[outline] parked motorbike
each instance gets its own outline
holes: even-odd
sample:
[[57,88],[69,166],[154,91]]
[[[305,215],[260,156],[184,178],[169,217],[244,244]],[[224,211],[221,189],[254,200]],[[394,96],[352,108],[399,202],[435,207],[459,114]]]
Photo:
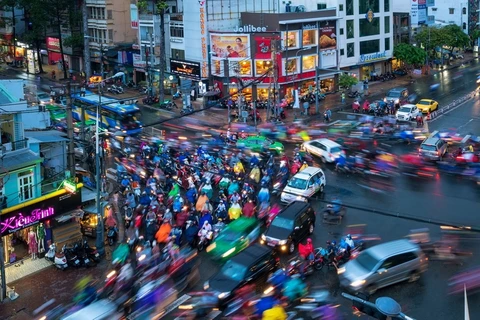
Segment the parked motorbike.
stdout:
[[182,98],[182,93],[179,91],[178,91],[172,96],[173,100],[175,100],[181,98]]
[[65,244],[62,248],[62,255],[63,253],[67,261],[67,264],[72,267],[76,267],[77,268],[81,266],[80,260],[78,258],[71,248],[67,248]]
[[360,97],[360,93],[357,91],[351,91],[353,92],[349,92],[348,95],[349,98],[356,98]]
[[100,255],[95,247],[90,247],[86,239],[83,242],[83,248],[85,251],[88,257],[95,262],[99,262],[100,260]]
[[92,267],[96,265],[94,261],[88,257],[86,251],[83,246],[78,243],[75,243],[73,247],[73,250],[74,252],[77,256],[80,261],[80,264],[85,267],[87,268]]
[[53,242],[53,244],[51,244],[48,251],[45,255],[45,259],[46,259],[54,263],[55,267],[56,267],[61,270],[65,270],[68,266],[67,260],[64,254],[56,252],[56,246]]
[[128,87],[131,88],[135,88],[136,86],[136,84],[132,81],[134,80],[130,80],[127,84]]
[[[174,108],[178,108],[178,107],[174,102],[170,101],[166,103],[161,103],[160,106],[161,109],[164,109],[169,111],[173,109]],[[157,99],[158,101],[158,98]]]

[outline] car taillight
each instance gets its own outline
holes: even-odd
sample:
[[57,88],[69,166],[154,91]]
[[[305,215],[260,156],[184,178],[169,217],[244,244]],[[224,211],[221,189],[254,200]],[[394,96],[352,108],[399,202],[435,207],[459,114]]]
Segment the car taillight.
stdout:
[[280,261],[280,259],[277,255],[275,258],[276,263],[279,263]]

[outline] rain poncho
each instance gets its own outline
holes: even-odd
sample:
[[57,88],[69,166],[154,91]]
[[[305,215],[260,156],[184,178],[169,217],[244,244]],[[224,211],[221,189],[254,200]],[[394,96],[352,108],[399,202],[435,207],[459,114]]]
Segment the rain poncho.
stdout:
[[261,176],[260,169],[256,166],[251,170],[250,174],[250,178],[257,183],[259,183]]
[[189,188],[186,193],[186,197],[187,199],[190,203],[194,203],[196,199],[197,195],[197,191],[195,187],[191,188]]
[[182,209],[184,202],[183,198],[179,195],[177,195],[174,200],[173,203],[173,211],[176,212],[180,212]]
[[125,262],[129,255],[129,248],[128,244],[124,243],[122,243],[113,251],[112,256],[112,262],[115,263],[123,264]]
[[201,191],[205,193],[208,198],[208,199],[212,199],[213,195],[213,191],[212,187],[210,183],[206,183],[202,188]]
[[155,236],[156,241],[159,243],[166,243],[172,228],[171,227],[170,223],[163,223],[160,227]]
[[199,196],[196,204],[195,209],[200,212],[201,211],[202,211],[205,204],[208,199],[207,195],[204,194]]
[[231,181],[230,180],[228,177],[224,177],[220,180],[219,184],[219,188],[224,190],[228,188],[230,184]]
[[239,218],[242,214],[242,210],[241,206],[237,203],[234,203],[229,209],[228,211],[229,217],[231,220],[235,220]]
[[267,296],[263,297],[257,302],[255,306],[256,308],[256,314],[260,316],[267,310],[271,309],[276,305],[278,304],[278,301],[274,298],[271,296]]
[[262,316],[262,320],[285,320],[289,317],[288,316],[285,311],[280,305],[277,305],[272,308],[265,311]]
[[285,285],[284,291],[283,293],[286,298],[291,302],[298,298],[300,298],[305,295],[307,291],[307,287],[305,283],[298,277],[297,278],[293,278],[288,280]]
[[258,197],[258,201],[261,203],[265,203],[263,202],[269,203],[270,201],[270,194],[268,188],[264,187],[259,191]]
[[237,181],[234,181],[229,185],[228,190],[228,195],[232,195],[237,192],[239,191],[239,185]]
[[238,161],[235,165],[234,168],[234,172],[237,174],[244,173],[245,171],[242,163],[240,162],[242,161]]
[[168,194],[168,197],[175,197],[176,195],[180,194],[180,189],[178,185],[179,184],[174,183],[172,188]]

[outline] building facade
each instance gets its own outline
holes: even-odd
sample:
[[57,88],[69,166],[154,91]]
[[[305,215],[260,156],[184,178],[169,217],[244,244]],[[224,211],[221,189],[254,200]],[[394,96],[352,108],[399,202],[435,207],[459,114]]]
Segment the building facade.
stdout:
[[440,26],[454,24],[460,27],[465,33],[469,34],[469,24],[470,26],[469,17],[470,17],[469,12],[471,6],[467,0],[457,2],[453,1],[441,0],[435,0],[434,5],[429,7],[428,8],[428,15],[434,17],[435,24]]
[[4,7],[0,9],[0,14],[1,20],[0,29],[0,53],[6,57],[8,57],[9,62],[15,59],[18,61],[24,57],[24,51],[22,47],[18,47],[18,51],[15,42],[15,37],[24,33],[25,29],[25,23],[23,18],[22,20],[24,11],[20,8],[16,8]]

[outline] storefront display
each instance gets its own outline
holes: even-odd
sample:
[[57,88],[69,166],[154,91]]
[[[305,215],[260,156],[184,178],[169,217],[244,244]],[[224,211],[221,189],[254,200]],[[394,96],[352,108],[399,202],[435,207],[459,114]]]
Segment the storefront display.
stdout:
[[289,49],[295,49],[300,47],[299,38],[300,31],[289,31],[287,32],[282,32],[282,37],[284,45],[284,47],[286,47]]
[[283,66],[284,70],[283,71],[283,75],[290,75],[294,74],[299,73],[299,58],[295,57],[296,58],[289,58],[287,62],[286,59],[283,59]]
[[272,65],[272,61],[270,60],[255,60],[255,75],[257,76],[264,75],[270,69]]
[[267,87],[258,87],[257,85],[257,100],[260,100],[265,101],[269,99],[269,88]]
[[[242,95],[246,102],[248,102],[252,101],[252,88],[250,87],[246,88],[244,88],[242,92]],[[230,96],[231,94],[232,100],[237,101],[238,99],[238,94],[237,96],[238,91],[238,87],[237,89],[236,86],[229,88],[229,94]]]
[[211,65],[211,71],[212,75],[218,76],[222,77],[225,76],[224,71],[224,66],[225,60],[219,60],[213,59]]
[[230,66],[229,70],[235,74],[237,74],[240,76],[252,76],[252,65],[251,60],[244,60],[240,61],[229,61]]
[[302,43],[303,47],[312,46],[317,45],[317,37],[318,39],[317,33],[318,35],[317,30],[303,30],[302,33]]
[[217,57],[226,58],[241,58],[250,57],[250,36],[247,34],[210,34],[210,42],[213,52],[213,56]]
[[331,93],[335,91],[335,82],[334,78],[328,78],[330,79],[325,79],[320,81],[320,88],[322,93]]
[[317,64],[317,56],[315,55],[312,55],[308,56],[303,56],[302,59],[302,70],[303,72],[315,70],[315,68]]

